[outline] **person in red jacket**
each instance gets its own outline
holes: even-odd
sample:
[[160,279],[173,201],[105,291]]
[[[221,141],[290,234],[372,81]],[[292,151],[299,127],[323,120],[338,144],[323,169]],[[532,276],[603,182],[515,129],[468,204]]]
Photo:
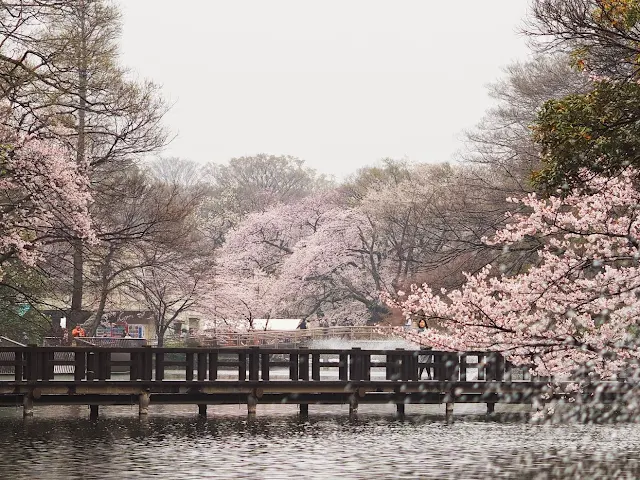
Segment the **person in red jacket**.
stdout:
[[77,325],[72,331],[72,335],[74,338],[77,337],[85,337],[86,335],[85,330],[79,325]]

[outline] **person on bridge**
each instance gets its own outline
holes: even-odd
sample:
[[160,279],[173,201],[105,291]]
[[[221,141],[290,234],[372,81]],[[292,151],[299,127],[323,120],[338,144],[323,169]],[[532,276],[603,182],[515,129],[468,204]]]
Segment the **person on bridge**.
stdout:
[[81,325],[76,325],[72,331],[72,335],[74,338],[79,337],[84,337],[86,336],[86,332],[85,331],[82,327]]

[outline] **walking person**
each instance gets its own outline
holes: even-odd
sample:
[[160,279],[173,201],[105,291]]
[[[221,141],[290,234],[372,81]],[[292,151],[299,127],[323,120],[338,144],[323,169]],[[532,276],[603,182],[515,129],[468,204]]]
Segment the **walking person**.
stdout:
[[421,380],[425,369],[427,373],[427,379],[432,381],[431,367],[425,364],[432,361],[432,355],[424,354],[419,354],[418,357],[419,366],[418,375],[418,380]]

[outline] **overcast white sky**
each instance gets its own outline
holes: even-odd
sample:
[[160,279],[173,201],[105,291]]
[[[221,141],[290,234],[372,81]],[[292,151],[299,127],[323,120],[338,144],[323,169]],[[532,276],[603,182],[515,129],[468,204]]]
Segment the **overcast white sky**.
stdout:
[[204,162],[224,162],[233,157],[262,152],[297,156],[319,171],[342,177],[384,157],[404,157],[421,162],[451,161],[461,144],[463,130],[472,127],[491,104],[485,86],[501,76],[501,68],[512,61],[527,58],[528,51],[518,29],[527,12],[527,0],[285,0],[120,0],[124,17],[122,60],[128,67],[162,85],[164,94],[174,105],[165,122],[177,137],[163,154]]

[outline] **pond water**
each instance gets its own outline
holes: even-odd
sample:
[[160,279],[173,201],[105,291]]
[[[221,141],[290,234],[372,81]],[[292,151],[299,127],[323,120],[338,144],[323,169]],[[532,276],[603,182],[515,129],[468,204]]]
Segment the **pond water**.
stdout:
[[21,409],[0,408],[0,479],[52,479],[155,478],[182,479],[215,478],[269,479],[292,478],[319,479],[343,478],[356,479],[418,478],[439,479],[513,478],[524,479],[564,478],[640,478],[640,425],[627,423],[603,425],[566,424],[532,424],[509,413],[500,413],[489,419],[482,415],[485,406],[456,406],[454,424],[446,425],[443,420],[443,406],[408,406],[405,420],[394,419],[392,406],[361,406],[358,417],[350,420],[346,406],[310,406],[310,418],[301,421],[293,405],[260,406],[255,419],[246,418],[246,406],[209,407],[216,412],[207,419],[197,418],[195,406],[153,406],[147,419],[138,419],[136,407],[102,407],[98,421],[89,422],[87,407],[37,407],[33,418],[23,420]]

